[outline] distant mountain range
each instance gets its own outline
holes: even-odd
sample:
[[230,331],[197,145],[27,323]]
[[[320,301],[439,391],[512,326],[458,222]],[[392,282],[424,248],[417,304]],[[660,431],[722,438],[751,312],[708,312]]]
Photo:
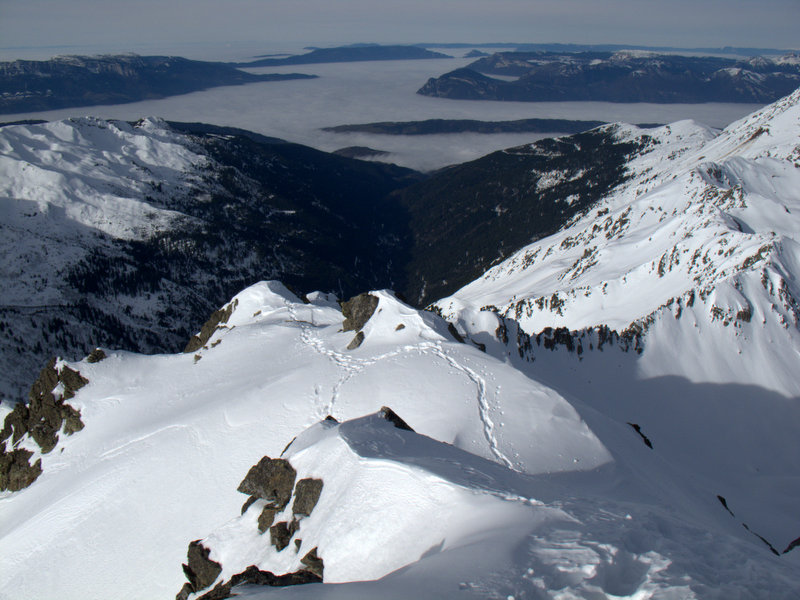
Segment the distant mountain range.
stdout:
[[756,57],[745,60],[713,57],[695,57],[648,53],[639,51],[601,52],[502,52],[477,60],[469,65],[428,81],[417,93],[424,95],[448,98],[537,102],[546,101],[582,101],[680,103],[728,102],[762,103],[772,102],[796,89],[800,83],[800,55],[791,54],[778,59]]
[[502,121],[485,121],[466,119],[431,119],[420,121],[390,122],[379,122],[359,124],[349,124],[323,128],[323,131],[338,133],[364,133],[394,135],[427,135],[453,133],[482,133],[486,134],[509,133],[558,133],[567,134],[581,132],[605,124],[601,121],[592,121],[557,119],[539,119],[538,118]]
[[479,43],[475,44],[465,43],[437,43],[420,43],[414,45],[425,48],[462,49],[512,49],[517,52],[614,52],[630,50],[638,50],[659,53],[691,54],[704,55],[731,55],[745,57],[761,55],[778,56],[793,52],[798,49],[785,49],[754,47],[736,47],[732,46],[718,47],[690,47],[605,44],[553,43],[499,42]]
[[123,55],[103,56],[63,56],[44,61],[20,60],[0,63],[0,115],[106,104],[120,104],[168,97],[220,86],[239,85],[256,82],[312,78],[316,76],[300,74],[251,74],[224,63],[197,61],[179,57]]
[[345,46],[330,48],[316,48],[305,54],[288,56],[283,58],[265,57],[254,61],[234,63],[239,67],[254,67],[311,64],[345,62],[403,60],[453,58],[445,54],[410,45],[366,45]]

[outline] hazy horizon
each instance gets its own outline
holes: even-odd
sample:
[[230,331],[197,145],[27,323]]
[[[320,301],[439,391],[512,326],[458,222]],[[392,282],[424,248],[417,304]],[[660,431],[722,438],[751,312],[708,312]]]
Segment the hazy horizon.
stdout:
[[689,48],[730,46],[791,49],[800,47],[797,25],[800,21],[800,2],[793,0],[709,0],[700,3],[687,0],[610,0],[602,4],[591,0],[497,0],[491,3],[474,0],[385,0],[378,4],[359,0],[232,0],[223,4],[206,0],[143,1],[134,3],[117,0],[78,0],[68,3],[51,0],[0,3],[0,47],[6,60],[37,50],[73,48],[97,48],[99,52],[143,52],[163,53],[166,49],[186,49],[188,55],[199,46],[237,47],[282,46],[288,51],[297,51],[308,45],[331,46],[357,42],[390,43],[561,43],[669,46]]

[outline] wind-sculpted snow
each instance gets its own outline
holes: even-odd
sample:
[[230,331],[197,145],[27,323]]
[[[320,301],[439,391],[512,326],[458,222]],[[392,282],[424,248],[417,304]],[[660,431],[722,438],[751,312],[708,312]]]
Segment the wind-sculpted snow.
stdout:
[[[250,565],[271,573],[295,572],[303,567],[299,557],[312,545],[325,560],[325,582],[329,585],[293,588],[282,593],[301,598],[408,598],[411,589],[425,597],[491,597],[540,598],[581,597],[723,598],[740,595],[791,597],[789,568],[753,558],[744,543],[721,534],[709,535],[697,527],[697,513],[690,519],[675,518],[673,506],[631,500],[641,492],[623,466],[608,466],[593,473],[554,477],[525,475],[412,431],[399,429],[376,414],[340,423],[326,420],[314,425],[294,439],[282,456],[302,473],[325,480],[324,490],[310,517],[301,519],[295,535],[298,548],[275,549],[257,530],[258,502],[201,540],[223,567],[217,581],[223,581]],[[234,588],[235,593],[252,598],[273,597],[268,591],[252,586]],[[743,574],[733,566],[739,561],[747,561],[753,570]],[[292,518],[288,508],[276,518]]]
[[[674,445],[666,433],[683,412],[662,427],[627,398],[604,413],[596,410],[612,387],[601,385],[595,408],[559,393],[501,361],[467,343],[457,342],[437,315],[412,309],[384,290],[371,292],[379,304],[363,327],[364,341],[355,351],[346,349],[353,333],[341,331],[344,318],[330,294],[310,293],[305,304],[279,282],[265,282],[248,288],[230,301],[230,315],[195,352],[148,357],[109,350],[101,362],[70,363],[90,381],[69,402],[80,412],[85,429],[58,442],[62,450],[42,456],[42,475],[27,489],[0,497],[1,598],[105,598],[110,590],[120,597],[169,598],[185,584],[181,568],[189,541],[201,540],[210,560],[221,565],[220,584],[252,567],[277,575],[300,572],[310,552],[324,561],[324,582],[281,592],[296,597],[482,597],[637,596],[660,598],[790,598],[798,582],[789,554],[779,559],[741,525],[778,543],[731,478],[713,477],[708,484],[727,499],[734,516],[660,449]],[[251,504],[238,516],[245,497],[236,490],[246,473],[265,456],[287,459],[300,478],[325,482],[313,510],[288,531],[290,543],[278,551],[269,532],[259,533],[262,500]],[[372,413],[388,405],[415,431],[402,430]],[[655,447],[649,450],[618,414],[639,423]],[[263,597],[271,589],[251,586],[235,587],[245,597]],[[765,474],[760,491],[778,474],[758,460]],[[727,439],[710,433],[707,447]],[[685,430],[694,435],[703,430],[703,422]],[[790,469],[788,456],[773,470]],[[626,354],[603,352],[612,362]],[[764,496],[763,510],[776,507]]]
[[[30,488],[2,498],[3,523],[0,529],[1,588],[28,598],[104,597],[111,588],[156,598],[174,594],[182,585],[180,569],[188,542],[206,535],[239,510],[243,497],[234,490],[248,469],[265,455],[279,456],[286,444],[305,428],[329,414],[342,421],[374,412],[384,405],[393,407],[417,432],[499,465],[511,464],[513,473],[542,473],[590,470],[611,461],[610,454],[564,398],[474,348],[454,341],[441,318],[409,308],[386,292],[371,292],[380,299],[374,316],[364,325],[365,341],[356,351],[346,351],[352,332],[341,332],[343,316],[326,295],[312,294],[312,304],[304,304],[283,286],[274,282],[254,285],[232,299],[234,308],[224,326],[214,332],[205,346],[192,353],[149,357],[110,351],[102,362],[73,364],[91,382],[71,400],[86,428],[58,443],[63,451],[42,456],[42,474]],[[336,565],[320,548],[327,574],[356,572],[354,563]],[[38,574],[43,560],[51,564],[45,577]],[[419,556],[402,553],[401,561],[414,562]],[[486,436],[486,418],[494,424]],[[374,578],[386,574],[375,567]],[[46,558],[58,552],[58,562]]]

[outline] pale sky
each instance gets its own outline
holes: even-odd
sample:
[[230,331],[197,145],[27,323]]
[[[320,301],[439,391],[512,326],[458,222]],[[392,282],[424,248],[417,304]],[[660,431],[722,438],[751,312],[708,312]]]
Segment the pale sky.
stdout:
[[184,44],[233,42],[296,43],[304,45],[332,45],[356,42],[401,43],[430,42],[559,42],[706,47],[733,46],[800,48],[800,0],[291,0],[0,0],[0,47],[74,46],[100,46],[109,51],[137,51],[143,47],[174,47]]

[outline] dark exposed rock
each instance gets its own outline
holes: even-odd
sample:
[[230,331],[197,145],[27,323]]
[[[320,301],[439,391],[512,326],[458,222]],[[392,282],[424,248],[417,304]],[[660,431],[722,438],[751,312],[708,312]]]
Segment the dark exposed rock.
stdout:
[[237,489],[243,493],[256,496],[269,502],[272,507],[280,509],[284,508],[290,500],[296,476],[296,472],[289,462],[283,459],[272,459],[265,456],[258,463],[249,470],[246,476]]
[[347,347],[348,350],[353,350],[359,347],[363,342],[365,338],[365,335],[363,331],[358,331]]
[[653,449],[652,443],[648,437],[641,431],[641,427],[635,423],[628,422],[627,424],[633,428],[642,439],[646,446]]
[[187,555],[188,563],[183,565],[184,572],[194,592],[204,589],[213,583],[222,571],[221,565],[209,558],[209,549],[203,546],[200,540],[195,540],[189,544]]
[[[11,444],[16,445],[25,434],[29,434],[44,454],[52,451],[58,441],[58,433],[63,429],[68,436],[84,428],[79,411],[64,401],[75,396],[76,391],[89,382],[78,372],[64,365],[60,370],[56,370],[56,359],[52,358],[30,388],[28,405],[18,403],[6,417],[0,435],[0,441],[11,439]],[[7,450],[4,442],[0,448],[0,490],[18,491],[31,484],[42,473],[41,460],[30,466],[31,452],[21,449]],[[53,393],[59,384],[62,391]]]
[[27,487],[36,480],[42,471],[41,464],[41,459],[37,460],[32,466],[29,461],[33,453],[24,449],[15,449],[10,452],[5,452],[5,443],[0,443],[0,490],[18,491]]
[[789,552],[795,548],[800,546],[800,537],[798,537],[798,538],[792,541],[783,552],[784,554]]
[[290,524],[284,521],[278,523],[270,527],[270,540],[272,545],[279,551],[280,551],[287,547],[297,529],[297,521],[293,520]]
[[258,500],[258,496],[250,496],[245,502],[242,507],[241,511],[242,516],[247,510],[254,502]]
[[19,440],[28,430],[29,410],[27,405],[21,403],[16,405],[12,411],[6,416],[3,429],[0,433],[0,440],[5,440],[12,436],[12,444],[16,444]]
[[230,582],[220,582],[210,591],[198,597],[198,600],[222,600],[231,597],[232,583]]
[[742,523],[742,525],[746,530],[759,539],[765,544],[774,555],[780,556],[780,552],[763,536],[752,530],[746,523]]
[[87,357],[86,359],[88,363],[95,363],[99,362],[103,360],[107,357],[104,351],[100,348],[95,348]]
[[208,341],[213,334],[219,327],[227,322],[238,302],[236,299],[233,303],[230,303],[226,306],[213,312],[201,329],[201,331],[190,339],[183,351],[185,353],[195,352],[205,346]]
[[341,309],[345,319],[342,327],[344,331],[360,331],[373,314],[379,302],[378,298],[368,293],[363,293],[354,297],[347,301],[340,303]]
[[392,423],[398,428],[410,431],[414,431],[411,427],[390,408],[383,405],[378,414],[383,418]]
[[405,325],[402,323],[401,323],[396,326],[395,331],[399,331],[405,328]]
[[319,479],[307,478],[297,482],[295,489],[295,497],[292,509],[293,515],[298,515],[309,516],[318,502],[323,486],[323,481]]
[[80,373],[66,366],[64,366],[57,374],[58,380],[63,384],[64,388],[63,399],[71,399],[77,390],[88,384],[88,379],[84,378]]
[[183,586],[179,592],[176,596],[176,600],[188,600],[189,597],[193,592],[191,585],[187,581]]
[[258,529],[262,534],[268,530],[266,529],[270,529],[274,521],[275,516],[278,511],[274,508],[267,506],[265,506],[260,514],[258,518]]
[[78,410],[67,404],[61,404],[59,408],[60,410],[61,416],[64,422],[64,431],[67,435],[71,435],[74,433],[83,429],[84,425],[80,417],[81,417],[80,413]]
[[322,558],[318,557],[317,553],[318,549],[317,546],[310,551],[301,559],[301,563],[307,567],[309,571],[320,577],[321,580],[323,577],[324,564]]
[[452,323],[448,323],[448,332],[452,335],[454,339],[460,343],[464,343],[464,339],[459,333],[456,328]]
[[735,517],[734,513],[732,511],[728,506],[726,498],[720,495],[717,495],[717,498],[722,505],[730,515]]
[[232,590],[235,586],[247,584],[280,587],[322,582],[322,578],[309,570],[301,570],[296,572],[280,575],[276,575],[269,571],[263,571],[252,565],[244,571],[233,576],[229,582],[220,583],[212,590],[201,596],[196,600],[223,600],[232,596]]
[[231,581],[236,585],[243,583],[248,583],[258,585],[265,585],[281,587],[285,586],[298,585],[309,583],[317,583],[322,582],[322,577],[306,570],[301,570],[294,572],[281,575],[276,575],[268,571],[262,571],[253,565],[241,573],[233,576]]

